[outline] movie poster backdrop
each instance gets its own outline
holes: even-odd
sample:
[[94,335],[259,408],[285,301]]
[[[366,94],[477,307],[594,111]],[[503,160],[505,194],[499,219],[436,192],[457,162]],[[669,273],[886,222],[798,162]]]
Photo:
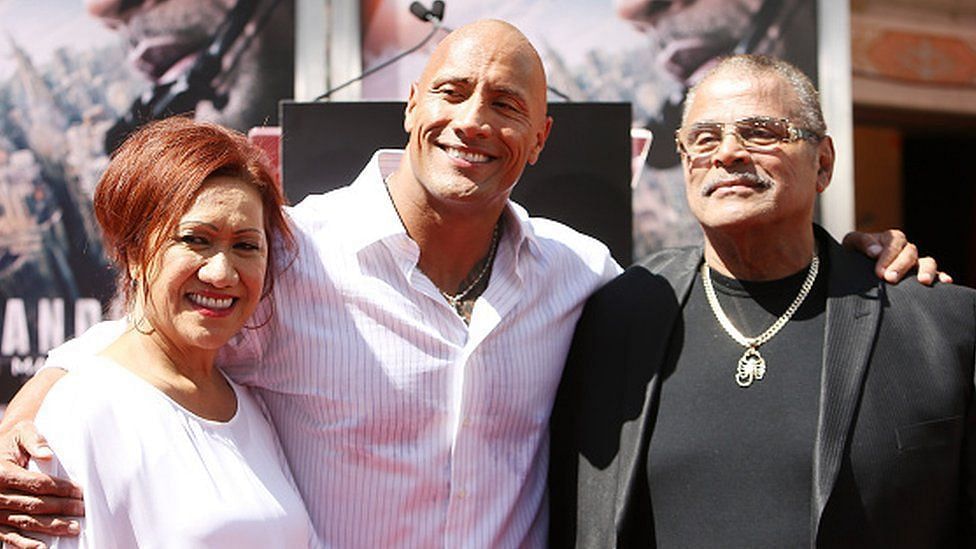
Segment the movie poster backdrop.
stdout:
[[[114,276],[102,246],[90,204],[93,190],[108,162],[108,150],[142,121],[170,113],[195,112],[198,118],[213,120],[241,129],[276,121],[277,99],[291,97],[294,55],[293,0],[167,0],[149,2],[97,2],[81,0],[0,0],[0,403],[6,403],[21,383],[42,364],[47,351],[103,318],[120,314],[122,309],[114,300]],[[217,52],[218,75],[202,84],[180,86],[207,48]]]

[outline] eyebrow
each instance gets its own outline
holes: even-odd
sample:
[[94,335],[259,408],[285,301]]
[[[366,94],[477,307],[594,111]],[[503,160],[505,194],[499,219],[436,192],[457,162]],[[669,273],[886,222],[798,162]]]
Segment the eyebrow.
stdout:
[[[200,226],[206,227],[217,233],[220,229],[216,225],[206,222],[189,220],[179,223],[179,227],[181,228],[187,225]],[[248,227],[250,228],[245,228],[234,231],[235,235],[246,233],[255,233],[260,235],[264,234],[263,229]]]
[[505,86],[500,86],[491,88],[493,92],[500,94],[508,96],[513,98],[521,102],[525,102],[527,99],[527,95],[523,91],[513,88]]
[[437,77],[431,80],[430,87],[436,87],[447,84],[460,84],[471,85],[472,79],[467,77],[447,75],[442,75],[444,76]]
[[[523,91],[517,88],[505,85],[489,85],[488,89],[491,93],[508,96],[523,102],[527,101],[527,94]],[[468,86],[473,86],[473,79],[469,77],[445,75],[441,77],[433,79],[429,85],[433,88],[447,84],[460,84]]]

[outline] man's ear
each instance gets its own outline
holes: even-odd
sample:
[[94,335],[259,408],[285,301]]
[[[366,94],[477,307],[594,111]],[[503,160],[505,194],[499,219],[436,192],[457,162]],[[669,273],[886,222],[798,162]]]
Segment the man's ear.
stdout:
[[831,182],[835,159],[835,150],[830,136],[825,136],[818,145],[817,154],[817,192],[820,193],[824,192]]
[[404,129],[408,134],[411,133],[413,124],[412,114],[416,107],[416,103],[419,97],[418,84],[419,83],[415,82],[411,84],[408,99],[404,113]]
[[536,142],[530,155],[528,161],[529,165],[534,165],[537,161],[543,149],[547,139],[550,133],[553,121],[552,117],[546,116],[544,127],[536,134]]

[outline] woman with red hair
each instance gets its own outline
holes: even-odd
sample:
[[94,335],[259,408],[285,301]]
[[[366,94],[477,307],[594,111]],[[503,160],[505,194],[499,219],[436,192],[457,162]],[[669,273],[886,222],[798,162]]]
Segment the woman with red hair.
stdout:
[[79,537],[50,540],[57,547],[303,547],[315,544],[314,533],[275,436],[256,399],[243,387],[228,380],[213,364],[218,350],[244,326],[262,299],[269,299],[274,279],[271,257],[275,252],[293,253],[294,241],[282,211],[283,198],[258,151],[236,132],[181,117],[153,123],[130,137],[113,158],[94,196],[95,213],[119,270],[120,287],[127,303],[128,329],[98,356],[86,358],[49,392],[35,421],[56,456],[53,462],[39,465],[49,473],[68,476],[84,490],[85,513]]

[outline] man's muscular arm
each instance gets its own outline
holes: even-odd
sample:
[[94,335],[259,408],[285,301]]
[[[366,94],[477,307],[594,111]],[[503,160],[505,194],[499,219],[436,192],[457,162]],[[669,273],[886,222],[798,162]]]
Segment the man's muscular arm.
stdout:
[[69,481],[26,469],[29,459],[46,460],[53,456],[43,437],[38,433],[32,422],[47,392],[67,372],[57,368],[48,368],[41,371],[25,384],[8,406],[0,423],[0,540],[13,547],[24,548],[43,548],[44,544],[24,536],[25,531],[55,535],[78,535],[80,523],[65,517],[82,516],[84,512],[81,489]]
[[59,368],[49,368],[40,371],[27,382],[15,395],[7,407],[0,422],[0,435],[5,435],[21,421],[33,421],[45,396],[53,385],[65,375],[66,371]]

